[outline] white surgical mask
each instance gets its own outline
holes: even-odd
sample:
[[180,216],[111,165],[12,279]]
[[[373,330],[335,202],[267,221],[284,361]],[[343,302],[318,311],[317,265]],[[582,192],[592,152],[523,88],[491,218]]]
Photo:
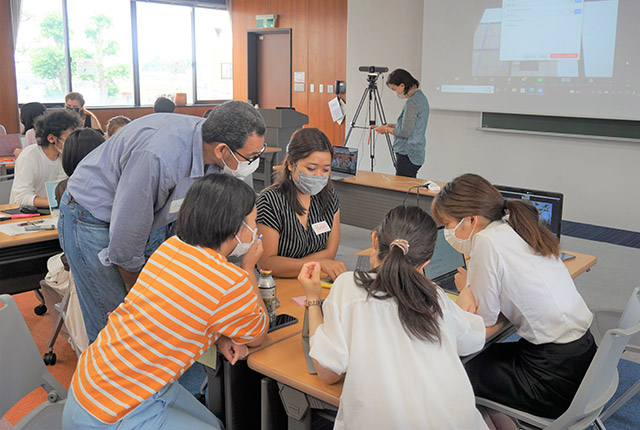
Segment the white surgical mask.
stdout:
[[240,240],[236,233],[235,238],[238,243],[233,250],[229,255],[233,257],[238,257],[242,256],[247,253],[255,241],[257,233],[257,228],[253,229],[247,224],[243,221],[244,226],[250,231],[252,232],[252,238],[251,242],[245,243]]
[[237,169],[232,169],[228,166],[223,157],[222,161],[224,165],[223,171],[226,173],[237,178],[244,178],[254,173],[259,166],[260,159],[258,158],[252,162],[246,161],[241,161],[237,158],[232,150],[230,150],[231,154],[238,163]]
[[311,195],[315,195],[321,192],[326,186],[328,182],[329,176],[317,176],[300,172],[294,164],[294,167],[298,173],[298,179],[293,181],[297,188],[304,194]]
[[455,232],[465,219],[463,217],[454,229],[444,229],[444,236],[447,241],[454,249],[463,254],[469,255],[471,251],[472,247],[472,238],[475,226],[473,228],[467,239],[461,239],[456,236]]
[[404,88],[403,86],[403,90],[399,92],[397,91],[400,87],[398,85],[395,92],[397,97],[401,99],[405,99],[406,97],[404,93]]

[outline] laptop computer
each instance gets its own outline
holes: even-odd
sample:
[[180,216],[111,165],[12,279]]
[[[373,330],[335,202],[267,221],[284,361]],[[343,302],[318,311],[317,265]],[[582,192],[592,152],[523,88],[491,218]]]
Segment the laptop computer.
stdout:
[[339,180],[355,176],[357,171],[358,155],[358,149],[350,148],[342,146],[333,146],[333,154],[330,177],[333,180]]
[[44,183],[46,189],[50,212],[52,219],[57,220],[59,213],[59,205],[55,197],[55,190],[60,181],[52,181]]
[[9,156],[13,156],[15,149],[21,149],[22,147],[21,140],[21,136],[18,134],[7,134],[5,135],[0,135],[0,157]]
[[431,260],[424,269],[424,275],[433,281],[446,291],[458,294],[455,284],[454,278],[459,267],[466,268],[466,264],[464,255],[455,250],[446,240],[444,236],[444,226],[439,226],[438,231],[437,238],[433,256]]

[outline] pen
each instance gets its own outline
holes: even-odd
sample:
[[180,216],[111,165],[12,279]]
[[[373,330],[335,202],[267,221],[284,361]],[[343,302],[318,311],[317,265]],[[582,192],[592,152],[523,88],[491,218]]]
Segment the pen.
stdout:
[[45,222],[43,221],[45,220],[38,220],[34,221],[30,221],[19,223],[16,225],[21,226],[34,225]]

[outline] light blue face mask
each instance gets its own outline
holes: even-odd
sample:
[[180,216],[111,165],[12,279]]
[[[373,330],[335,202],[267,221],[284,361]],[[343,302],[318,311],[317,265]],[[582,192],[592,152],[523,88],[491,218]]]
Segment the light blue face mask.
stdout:
[[294,167],[298,173],[298,180],[294,179],[294,182],[299,191],[304,194],[311,195],[315,195],[321,192],[325,188],[328,183],[329,176],[317,176],[300,172],[294,163]]

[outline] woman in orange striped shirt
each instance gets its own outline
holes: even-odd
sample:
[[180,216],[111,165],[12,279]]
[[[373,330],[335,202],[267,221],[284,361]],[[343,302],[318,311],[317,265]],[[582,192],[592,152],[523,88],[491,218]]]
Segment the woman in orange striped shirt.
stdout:
[[[188,191],[181,206],[177,222],[177,234],[162,244],[150,258],[125,300],[110,316],[107,325],[79,359],[63,414],[64,429],[89,428],[142,428],[165,429],[188,428],[222,428],[221,422],[176,381],[214,342],[232,364],[248,354],[247,346],[259,345],[267,334],[268,320],[253,269],[262,252],[261,240],[256,240],[256,222],[255,193],[244,182],[226,175],[208,175],[197,180]],[[226,256],[243,256],[240,268],[227,262]]]

